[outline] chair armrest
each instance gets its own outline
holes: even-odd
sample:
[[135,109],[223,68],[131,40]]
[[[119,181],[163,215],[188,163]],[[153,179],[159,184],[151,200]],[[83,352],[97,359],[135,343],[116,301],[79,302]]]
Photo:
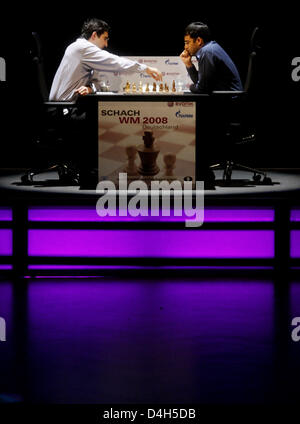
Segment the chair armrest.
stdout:
[[48,101],[43,103],[45,106],[60,107],[65,108],[72,107],[76,105],[76,102],[69,102],[63,101],[59,102],[53,101]]
[[236,91],[212,91],[212,94],[215,95],[232,95],[230,96],[237,95],[242,95],[246,94],[246,91],[240,91],[234,90]]

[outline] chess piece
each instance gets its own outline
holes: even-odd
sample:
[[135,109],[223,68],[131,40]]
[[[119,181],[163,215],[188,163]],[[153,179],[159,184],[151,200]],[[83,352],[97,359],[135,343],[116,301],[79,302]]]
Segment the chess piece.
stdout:
[[149,87],[149,83],[147,83],[146,86],[145,91],[148,92],[150,91]]
[[169,87],[167,83],[165,83],[165,87],[164,88],[165,92],[169,92]]
[[156,146],[155,139],[152,131],[144,131],[144,137],[143,135],[144,144],[138,145],[137,150],[141,160],[141,163],[138,169],[138,171],[141,175],[148,176],[156,175],[160,170],[156,163],[157,157],[160,151]]
[[175,80],[173,80],[172,85],[172,92],[176,92],[176,87]]
[[164,87],[163,83],[160,83],[159,86],[159,91],[162,92],[163,92],[164,88]]
[[127,93],[129,93],[130,89],[130,84],[127,80],[125,87],[124,86],[124,91]]
[[153,82],[153,86],[152,91],[155,92],[157,91],[157,87],[156,82]]
[[139,92],[142,93],[143,92],[143,88],[142,81],[140,81],[139,84]]
[[132,92],[135,93],[136,91],[136,85],[134,82],[132,85]]
[[165,176],[168,177],[172,177],[174,176],[173,171],[175,167],[176,157],[176,155],[171,153],[168,153],[164,155],[163,158],[165,165]]
[[132,145],[128,145],[125,150],[127,157],[127,165],[125,169],[124,170],[127,174],[129,176],[138,174],[137,169],[135,162],[135,159],[137,154],[137,150],[136,146]]

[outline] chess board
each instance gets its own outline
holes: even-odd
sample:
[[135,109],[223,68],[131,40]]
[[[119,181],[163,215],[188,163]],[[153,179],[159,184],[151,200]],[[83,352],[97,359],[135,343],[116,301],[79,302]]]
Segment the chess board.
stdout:
[[[156,161],[159,171],[156,175],[149,177],[138,174],[128,176],[128,181],[137,180],[167,180],[174,179],[182,181],[186,177],[191,177],[195,182],[195,105],[192,101],[188,103],[174,102],[117,102],[108,108],[104,104],[99,104],[98,139],[98,158],[99,180],[109,180],[118,183],[119,173],[125,172],[128,164],[128,157],[126,153],[126,146],[142,146],[144,132],[149,130],[153,132],[156,148],[160,150]],[[176,155],[176,160],[172,178],[166,176],[166,167],[163,156],[168,153]],[[138,168],[141,163],[140,156],[136,154],[135,163]]]

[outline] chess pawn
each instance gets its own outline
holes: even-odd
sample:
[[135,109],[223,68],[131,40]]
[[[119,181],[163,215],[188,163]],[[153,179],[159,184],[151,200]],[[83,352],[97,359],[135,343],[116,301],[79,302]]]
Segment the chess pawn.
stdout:
[[153,86],[152,91],[155,92],[157,91],[157,86],[155,82],[153,82]]
[[165,176],[168,177],[172,177],[174,176],[173,171],[175,167],[176,159],[176,155],[171,153],[168,153],[164,155],[163,158],[165,165]]
[[136,85],[134,82],[132,85],[132,92],[135,93],[136,91]]
[[176,87],[175,80],[173,80],[172,85],[172,92],[176,92]]
[[135,162],[136,157],[137,153],[137,149],[136,146],[132,145],[128,145],[125,150],[127,157],[127,165],[125,169],[124,170],[127,174],[129,176],[138,174],[137,169]]
[[127,80],[124,90],[127,94],[130,90],[130,84]]
[[156,146],[155,139],[152,131],[145,131],[143,136],[144,144],[138,145],[137,150],[141,160],[141,163],[138,169],[138,171],[141,175],[148,176],[156,175],[160,170],[156,163],[157,157],[160,151]]
[[164,87],[163,83],[160,83],[159,87],[159,91],[162,92],[163,92],[164,88]]

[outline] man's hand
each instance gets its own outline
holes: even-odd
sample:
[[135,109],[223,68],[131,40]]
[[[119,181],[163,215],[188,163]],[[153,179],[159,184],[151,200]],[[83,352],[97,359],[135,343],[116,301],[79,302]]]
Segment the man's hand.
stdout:
[[192,57],[190,55],[187,50],[185,50],[181,53],[180,57],[182,61],[185,65],[186,67],[190,67],[193,66],[192,61],[191,62]]
[[156,80],[158,81],[162,81],[162,73],[156,68],[151,67],[147,67],[146,69],[146,73],[152,77]]
[[82,86],[75,90],[75,93],[77,93],[83,96],[89,94],[93,93],[92,92],[92,88],[90,88],[92,87]]

